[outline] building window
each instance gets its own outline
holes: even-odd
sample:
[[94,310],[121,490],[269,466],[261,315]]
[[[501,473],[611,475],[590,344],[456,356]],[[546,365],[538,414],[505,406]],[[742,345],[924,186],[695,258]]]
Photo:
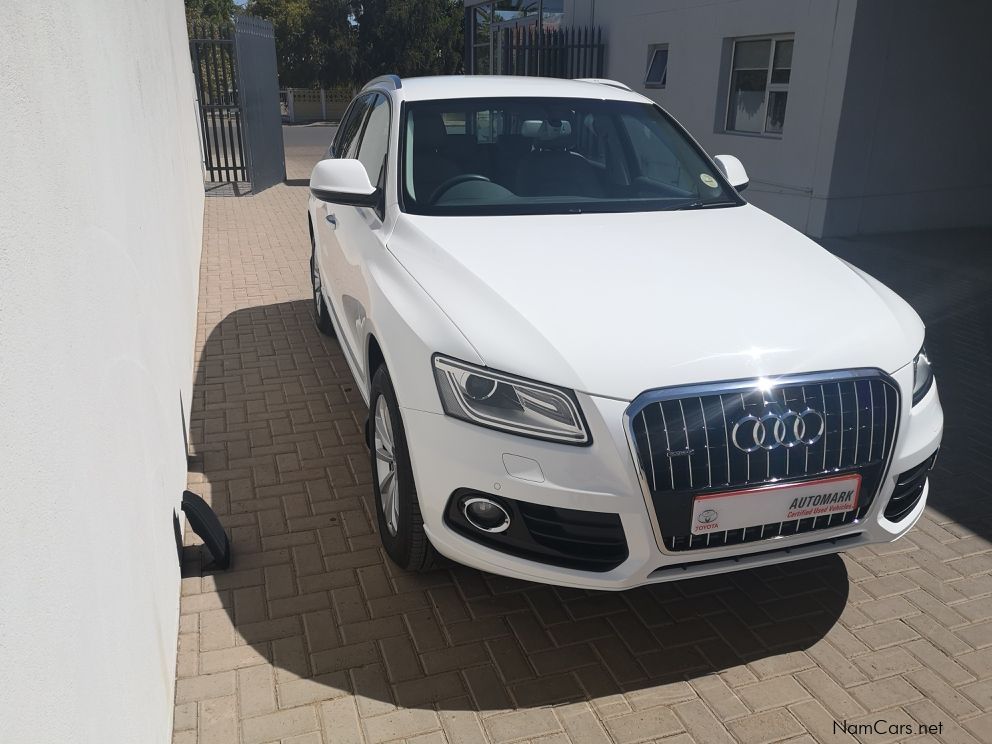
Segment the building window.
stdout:
[[649,46],[648,62],[646,74],[644,82],[644,87],[649,88],[665,88],[667,81],[667,70],[669,53],[667,44],[659,44]]
[[777,136],[783,133],[791,71],[794,40],[790,35],[764,38],[736,40],[734,44],[726,125],[728,131]]
[[491,42],[492,4],[475,7],[472,11],[473,27],[472,39],[473,43],[472,70],[475,74],[491,74]]
[[487,0],[489,1],[466,6],[466,12],[469,16],[471,43],[465,49],[472,57],[465,64],[473,74],[502,74],[503,39],[501,33],[504,29],[533,28],[540,30],[555,30],[560,28],[564,15],[564,0]]

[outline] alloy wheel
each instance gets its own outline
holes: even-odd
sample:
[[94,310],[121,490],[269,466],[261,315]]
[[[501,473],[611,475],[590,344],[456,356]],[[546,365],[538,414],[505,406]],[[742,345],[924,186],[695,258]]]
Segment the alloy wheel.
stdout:
[[383,517],[389,533],[394,536],[397,534],[399,518],[399,499],[395,445],[391,418],[385,397],[380,395],[376,402],[374,424],[374,439],[376,476],[379,488]]

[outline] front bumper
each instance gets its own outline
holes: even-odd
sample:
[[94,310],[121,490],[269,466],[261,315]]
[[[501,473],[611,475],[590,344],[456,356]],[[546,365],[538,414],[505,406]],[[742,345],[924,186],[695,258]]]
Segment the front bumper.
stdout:
[[[402,411],[425,528],[434,547],[449,559],[486,571],[538,582],[594,589],[624,589],[644,584],[723,572],[836,552],[861,545],[893,541],[914,525],[925,508],[928,485],[915,507],[896,524],[882,514],[900,474],[922,463],[939,448],[944,418],[935,385],[920,404],[911,408],[912,364],[892,375],[903,393],[899,429],[889,469],[867,515],[860,522],[814,532],[716,548],[673,553],[663,549],[641,489],[622,421],[628,402],[578,394],[594,441],[590,447],[577,447],[527,439],[475,426],[440,414],[408,409]],[[629,556],[619,565],[606,572],[583,571],[519,557],[483,545],[454,531],[444,518],[450,495],[464,488],[509,499],[561,508],[615,514],[621,519]]]

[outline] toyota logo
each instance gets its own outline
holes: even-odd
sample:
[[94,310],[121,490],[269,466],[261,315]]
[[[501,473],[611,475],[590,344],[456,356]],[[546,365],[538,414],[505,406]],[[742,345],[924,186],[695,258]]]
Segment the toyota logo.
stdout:
[[799,444],[813,445],[822,437],[825,427],[824,415],[808,406],[806,409],[798,413],[790,409],[782,413],[768,409],[760,416],[748,414],[739,419],[733,426],[731,439],[737,448],[746,453],[756,452],[758,449],[773,450],[779,447],[793,448]]
[[698,522],[704,524],[708,524],[712,523],[716,520],[718,515],[717,511],[710,509],[706,509],[699,514],[697,518]]

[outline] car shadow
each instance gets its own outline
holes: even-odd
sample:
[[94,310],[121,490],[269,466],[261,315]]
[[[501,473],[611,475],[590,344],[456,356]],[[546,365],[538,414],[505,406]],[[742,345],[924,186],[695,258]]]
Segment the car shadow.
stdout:
[[879,279],[907,301],[920,315],[927,327],[926,345],[934,365],[945,421],[941,451],[931,476],[927,510],[939,512],[934,518],[962,537],[970,533],[992,542],[992,500],[986,497],[992,485],[986,465],[991,465],[989,440],[982,425],[992,418],[992,397],[988,396],[989,372],[992,362],[992,230],[985,228],[879,235],[818,241],[827,249]]
[[[356,694],[361,715],[374,715],[396,706],[448,710],[497,711],[587,700],[608,701],[610,695],[644,690],[677,701],[686,681],[811,647],[833,627],[848,601],[848,575],[842,558],[831,556],[724,575],[648,586],[617,593],[560,588],[503,578],[453,564],[424,576],[399,571],[380,551],[362,428],[366,411],[337,343],[314,330],[310,302],[298,301],[241,310],[226,316],[210,333],[198,356],[192,416],[190,488],[208,499],[231,535],[233,560],[230,570],[212,573],[204,549],[186,544],[183,576],[204,578],[197,590],[215,595],[203,607],[223,607],[232,633],[200,632],[198,673],[221,669],[223,664],[272,663],[282,706]],[[254,656],[228,655],[231,642],[254,649]]]

